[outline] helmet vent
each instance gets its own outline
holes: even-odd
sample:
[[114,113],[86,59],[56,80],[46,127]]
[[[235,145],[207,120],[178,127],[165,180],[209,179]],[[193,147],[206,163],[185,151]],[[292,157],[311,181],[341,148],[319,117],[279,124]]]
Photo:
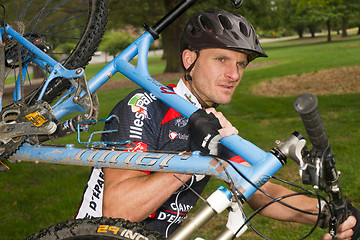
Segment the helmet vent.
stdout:
[[236,40],[239,40],[240,39],[239,36],[236,32],[232,31],[231,32],[232,34]]
[[192,35],[196,35],[197,31],[195,27],[189,27],[189,31]]
[[247,37],[249,37],[249,32],[247,27],[243,22],[239,22],[240,31]]
[[232,29],[232,25],[229,19],[227,19],[229,18],[223,15],[219,15],[218,17],[220,21],[220,22],[224,29]]
[[214,32],[214,27],[211,21],[208,17],[204,16],[201,16],[200,19],[201,24],[203,27],[205,31],[210,32]]

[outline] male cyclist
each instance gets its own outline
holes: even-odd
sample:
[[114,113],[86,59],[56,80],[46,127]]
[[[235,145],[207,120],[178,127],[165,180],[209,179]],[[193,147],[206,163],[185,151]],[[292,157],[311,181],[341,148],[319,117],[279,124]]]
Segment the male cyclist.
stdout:
[[[222,114],[214,109],[218,104],[228,104],[231,100],[234,92],[241,79],[247,64],[258,57],[267,57],[257,39],[256,34],[252,26],[244,17],[221,10],[206,10],[196,14],[190,19],[185,28],[181,40],[181,59],[186,73],[176,86],[171,86],[173,91],[186,99],[199,108],[205,109],[210,114],[205,116],[211,132],[215,129],[216,134],[212,135],[210,139],[205,138],[204,133],[190,126],[187,119],[143,89],[135,90],[115,106],[111,113],[117,115],[120,120],[120,124],[115,120],[106,124],[105,129],[118,129],[117,133],[103,134],[103,141],[117,141],[132,140],[135,145],[131,151],[149,151],[153,150],[180,151],[201,150],[228,159],[246,164],[246,162],[225,147],[217,144],[218,132],[222,137],[239,133]],[[141,222],[167,236],[179,227],[189,211],[195,204],[198,198],[189,188],[201,193],[209,179],[208,176],[153,172],[104,168],[94,168],[90,177],[77,218],[104,216],[122,218],[132,221]],[[281,220],[315,224],[316,217],[303,214],[289,209],[280,204],[272,204],[260,213]],[[290,204],[312,212],[317,212],[317,199],[301,196],[284,200]],[[339,239],[345,239],[351,237],[356,221],[355,217],[350,217],[341,226],[339,230]],[[264,190],[275,197],[279,197],[291,193],[289,189],[270,183],[263,185]],[[271,200],[257,191],[247,202],[256,210]],[[201,146],[202,142],[206,142],[205,146]]]

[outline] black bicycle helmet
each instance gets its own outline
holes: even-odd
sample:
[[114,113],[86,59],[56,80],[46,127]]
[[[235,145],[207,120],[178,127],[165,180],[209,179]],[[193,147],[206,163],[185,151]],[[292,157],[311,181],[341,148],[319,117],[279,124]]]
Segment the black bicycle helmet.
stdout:
[[248,60],[249,62],[258,57],[267,57],[258,40],[253,26],[242,16],[219,9],[209,9],[197,13],[193,15],[186,25],[181,38],[180,46],[180,50],[182,53],[185,49],[198,50],[206,48],[223,48],[242,52],[248,55]]

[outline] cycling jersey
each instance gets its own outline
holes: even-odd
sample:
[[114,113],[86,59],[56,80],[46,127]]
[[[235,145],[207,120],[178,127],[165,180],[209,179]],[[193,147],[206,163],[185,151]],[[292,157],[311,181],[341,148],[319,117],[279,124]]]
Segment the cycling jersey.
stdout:
[[[190,151],[190,137],[188,126],[188,120],[176,111],[159,100],[152,94],[142,89],[139,89],[134,91],[116,105],[110,114],[119,116],[120,124],[114,118],[105,124],[105,129],[114,129],[119,130],[115,133],[107,133],[102,136],[102,141],[112,141],[116,142],[130,140],[134,142],[135,146],[131,151],[138,151],[161,150],[182,152],[181,151]],[[195,204],[198,198],[188,187],[193,189],[200,194],[209,180],[209,176],[203,176],[195,175],[187,182],[188,188],[184,186],[177,191],[155,212],[142,222],[148,226],[168,236],[177,228],[186,217],[189,211]],[[78,212],[75,218],[86,218],[102,216],[102,203],[104,179],[104,175],[101,168],[93,168]],[[185,98],[196,106],[200,107],[199,103],[186,87],[181,79],[176,87],[173,88],[174,92]],[[226,148],[221,149],[221,157],[227,159],[240,158]]]

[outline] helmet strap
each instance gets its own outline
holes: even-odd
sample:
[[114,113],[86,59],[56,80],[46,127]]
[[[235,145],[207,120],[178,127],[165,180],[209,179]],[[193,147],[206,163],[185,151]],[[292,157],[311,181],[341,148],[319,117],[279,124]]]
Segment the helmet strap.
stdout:
[[196,55],[196,59],[194,61],[185,71],[184,80],[187,81],[191,81],[192,79],[191,75],[190,74],[191,70],[193,69],[198,58],[200,54],[200,51],[198,50],[192,50],[195,51]]

